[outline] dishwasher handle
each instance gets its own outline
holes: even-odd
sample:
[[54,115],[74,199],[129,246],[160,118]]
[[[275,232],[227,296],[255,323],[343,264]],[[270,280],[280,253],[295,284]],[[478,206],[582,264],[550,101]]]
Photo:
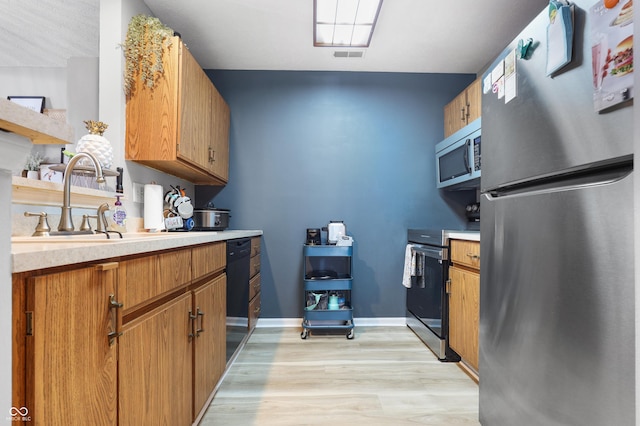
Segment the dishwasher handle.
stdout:
[[245,257],[250,256],[251,250],[251,241],[248,237],[244,239],[229,240],[227,243],[227,262],[231,261],[235,261],[236,259],[240,259]]
[[246,249],[244,250],[237,250],[229,251],[227,254],[230,259],[238,259],[249,256],[250,254],[250,249]]

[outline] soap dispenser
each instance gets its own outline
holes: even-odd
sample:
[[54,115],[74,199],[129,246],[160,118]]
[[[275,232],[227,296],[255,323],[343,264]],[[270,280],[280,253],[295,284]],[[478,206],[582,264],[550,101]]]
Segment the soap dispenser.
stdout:
[[126,218],[127,216],[126,211],[122,204],[120,200],[120,196],[118,194],[113,211],[113,221],[112,230],[120,232],[126,232]]

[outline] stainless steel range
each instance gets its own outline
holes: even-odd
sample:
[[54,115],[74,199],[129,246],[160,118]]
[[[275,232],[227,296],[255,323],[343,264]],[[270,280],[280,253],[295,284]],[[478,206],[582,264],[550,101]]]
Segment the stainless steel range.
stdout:
[[408,229],[408,239],[415,265],[415,270],[412,274],[410,287],[407,288],[406,301],[406,317],[407,325],[434,353],[442,361],[459,361],[460,357],[448,345],[448,299],[445,287],[448,276],[448,248],[443,230],[430,230]]

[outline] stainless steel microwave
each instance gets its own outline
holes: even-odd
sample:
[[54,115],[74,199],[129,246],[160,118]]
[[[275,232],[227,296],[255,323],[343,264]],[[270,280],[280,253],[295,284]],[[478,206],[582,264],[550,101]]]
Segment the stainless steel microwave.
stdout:
[[474,189],[479,187],[481,172],[481,119],[479,118],[436,145],[436,169],[437,187],[445,189]]

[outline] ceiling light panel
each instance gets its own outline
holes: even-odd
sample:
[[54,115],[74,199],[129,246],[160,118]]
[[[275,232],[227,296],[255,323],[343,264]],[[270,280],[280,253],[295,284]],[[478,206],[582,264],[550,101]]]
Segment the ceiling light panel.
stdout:
[[355,25],[353,28],[352,36],[351,40],[351,44],[355,46],[364,46],[368,44],[369,40],[372,30],[372,25]]
[[334,25],[322,24],[317,24],[315,33],[316,43],[324,45],[330,45],[333,41]]
[[337,4],[338,0],[316,0],[315,5],[315,15],[316,23],[335,23]]
[[337,6],[335,21],[336,24],[354,24],[356,15],[358,10],[358,6],[359,0],[339,0]]
[[381,7],[382,0],[314,0],[314,46],[368,47],[371,39],[373,30]]
[[346,46],[351,45],[352,36],[353,32],[353,25],[336,25],[335,27],[333,39],[332,43],[335,45]]
[[355,24],[366,24],[373,25],[376,19],[380,2],[379,0],[360,0],[359,3],[355,21]]

